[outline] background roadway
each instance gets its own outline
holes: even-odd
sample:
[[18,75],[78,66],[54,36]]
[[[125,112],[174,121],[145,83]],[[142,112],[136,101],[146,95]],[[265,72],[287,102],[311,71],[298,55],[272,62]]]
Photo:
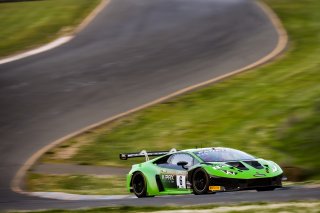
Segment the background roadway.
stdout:
[[[0,209],[16,208],[20,209],[56,207],[76,207],[94,205],[131,204],[125,200],[106,202],[66,202],[30,197],[14,193],[10,189],[10,183],[18,169],[33,153],[53,141],[86,126],[141,105],[178,90],[227,73],[252,63],[271,52],[275,47],[278,40],[277,33],[267,16],[255,3],[248,0],[113,0],[93,21],[70,42],[60,47],[47,52],[10,63],[0,65],[0,175]],[[182,197],[169,200],[181,202]],[[152,205],[147,199],[140,202]]]

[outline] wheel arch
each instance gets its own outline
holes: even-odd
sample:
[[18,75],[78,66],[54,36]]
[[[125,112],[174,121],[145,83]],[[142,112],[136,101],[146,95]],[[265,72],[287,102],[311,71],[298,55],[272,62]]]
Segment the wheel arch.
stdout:
[[188,172],[188,180],[190,183],[191,184],[192,184],[192,180],[193,174],[195,171],[196,170],[200,168],[204,168],[203,167],[202,165],[199,165],[193,168],[189,171]]
[[130,189],[132,188],[132,182],[134,174],[138,173],[140,172],[143,176],[144,179],[146,183],[147,191],[147,196],[153,196],[158,194],[159,193],[156,181],[156,174],[154,172],[147,170],[142,169],[140,170],[136,170],[130,174],[131,176],[128,184]]
[[205,164],[200,164],[190,170],[189,172],[188,170],[188,174],[187,176],[188,180],[192,186],[192,183],[193,179],[192,181],[193,174],[197,169],[201,168],[206,171],[206,172],[209,176],[209,178],[213,175],[211,167]]

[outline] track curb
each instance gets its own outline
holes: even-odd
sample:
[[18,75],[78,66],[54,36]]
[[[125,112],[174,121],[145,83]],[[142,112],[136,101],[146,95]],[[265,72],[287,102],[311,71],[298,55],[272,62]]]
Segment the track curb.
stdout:
[[[32,196],[40,196],[30,192],[24,191],[21,186],[24,180],[26,173],[43,154],[52,148],[60,144],[66,140],[81,134],[86,131],[95,128],[123,117],[146,108],[160,103],[177,96],[185,93],[222,80],[256,67],[264,64],[268,62],[281,54],[285,49],[287,45],[288,41],[288,35],[281,22],[277,15],[264,3],[260,1],[256,1],[258,6],[268,17],[275,28],[277,32],[278,36],[278,41],[276,47],[267,55],[263,57],[255,62],[244,67],[233,71],[229,73],[185,88],[177,91],[135,108],[127,111],[105,119],[101,121],[88,126],[77,131],[69,134],[47,145],[32,155],[19,169],[11,183],[11,190],[17,193]],[[95,17],[95,15],[90,21],[79,28],[81,30]],[[102,0],[107,2],[105,5],[110,1],[108,0]],[[102,7],[99,11],[101,11]]]

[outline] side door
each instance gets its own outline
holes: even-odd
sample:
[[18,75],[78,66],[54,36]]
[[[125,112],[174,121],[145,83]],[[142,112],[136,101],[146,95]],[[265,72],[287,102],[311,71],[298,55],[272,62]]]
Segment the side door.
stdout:
[[[189,189],[188,188],[187,180],[188,168],[194,165],[195,160],[192,156],[187,153],[175,153],[177,154],[173,154],[168,158],[166,168],[161,168],[160,173],[160,179],[165,190],[177,190],[181,191]],[[178,165],[178,162],[182,162],[180,161],[184,161],[188,163],[183,167],[180,165]]]

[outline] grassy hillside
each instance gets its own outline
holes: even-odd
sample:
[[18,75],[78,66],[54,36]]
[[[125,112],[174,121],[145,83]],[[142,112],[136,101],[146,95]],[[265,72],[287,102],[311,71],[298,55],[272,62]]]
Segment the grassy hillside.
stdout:
[[14,53],[38,46],[54,39],[61,35],[72,31],[72,29],[84,19],[101,0],[42,0],[40,1],[0,2],[0,57],[6,56]]

